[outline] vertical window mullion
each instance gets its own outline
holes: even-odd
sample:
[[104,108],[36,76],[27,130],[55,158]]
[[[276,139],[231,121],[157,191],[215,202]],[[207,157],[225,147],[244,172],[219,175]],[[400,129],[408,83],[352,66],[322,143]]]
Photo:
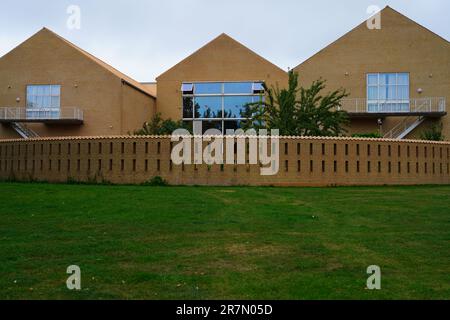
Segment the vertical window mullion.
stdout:
[[396,85],[395,83],[396,89],[396,96],[395,100],[396,100],[398,104],[399,102],[399,75],[400,74],[396,73]]

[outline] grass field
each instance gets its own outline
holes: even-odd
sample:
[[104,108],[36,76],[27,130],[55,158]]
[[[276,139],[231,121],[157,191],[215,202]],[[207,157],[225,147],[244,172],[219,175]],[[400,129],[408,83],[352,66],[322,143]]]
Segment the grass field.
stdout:
[[[260,188],[100,186],[75,185],[19,184],[0,183],[0,299],[329,299],[450,299],[450,186],[398,187],[301,188]],[[66,289],[67,267],[75,264],[82,268],[82,291],[73,292]],[[365,290],[368,265],[379,265],[382,270],[382,291]]]

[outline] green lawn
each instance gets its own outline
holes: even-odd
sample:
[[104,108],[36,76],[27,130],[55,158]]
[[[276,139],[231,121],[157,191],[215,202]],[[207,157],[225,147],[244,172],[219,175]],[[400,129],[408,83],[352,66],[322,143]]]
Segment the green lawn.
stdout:
[[[184,187],[96,186],[80,185],[15,184],[0,183],[0,299],[296,299],[450,299],[450,186],[318,188]],[[71,292],[66,289],[66,268],[73,264],[81,266],[82,275],[82,292]],[[365,290],[367,277],[366,270],[369,265],[379,265],[382,269],[382,291]]]

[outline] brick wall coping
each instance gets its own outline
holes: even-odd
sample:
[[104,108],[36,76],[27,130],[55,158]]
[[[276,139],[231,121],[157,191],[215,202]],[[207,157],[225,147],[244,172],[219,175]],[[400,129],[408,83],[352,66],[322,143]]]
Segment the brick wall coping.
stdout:
[[[131,140],[158,139],[171,139],[173,136],[165,135],[157,136],[153,135],[145,136],[135,136],[125,135],[123,136],[88,136],[66,137],[43,137],[28,139],[0,139],[0,143],[23,142],[37,142],[60,141],[69,141],[92,140],[110,140],[114,139]],[[446,145],[450,145],[450,141],[437,141],[415,140],[399,140],[395,139],[373,138],[340,137],[300,136],[274,136],[280,139],[287,140],[315,140],[338,141],[356,141],[379,142],[411,143]],[[238,138],[252,138],[263,137],[265,136],[235,136]],[[203,136],[203,138],[215,138],[218,136]],[[193,137],[191,136],[179,136],[182,137]]]

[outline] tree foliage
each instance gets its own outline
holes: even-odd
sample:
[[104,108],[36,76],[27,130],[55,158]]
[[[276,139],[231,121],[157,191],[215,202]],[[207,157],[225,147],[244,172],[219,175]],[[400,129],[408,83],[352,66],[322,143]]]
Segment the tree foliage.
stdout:
[[442,141],[446,139],[443,135],[443,125],[442,121],[437,123],[433,124],[430,128],[423,131],[421,135],[421,139],[423,140],[434,141]]
[[340,89],[324,95],[321,93],[325,88],[325,80],[320,79],[312,83],[311,87],[307,88],[299,87],[298,74],[290,70],[289,75],[288,89],[280,89],[278,86],[270,88],[265,87],[267,94],[265,102],[247,104],[243,117],[249,119],[244,122],[244,129],[279,129],[281,135],[305,136],[340,136],[346,132],[345,127],[349,120],[347,112],[340,110],[342,100],[349,95],[344,90]]
[[134,132],[135,135],[170,135],[176,130],[181,128],[187,130],[191,132],[192,131],[191,127],[182,121],[174,121],[170,119],[166,120],[163,120],[160,113],[157,113],[150,122],[146,122],[141,129]]

